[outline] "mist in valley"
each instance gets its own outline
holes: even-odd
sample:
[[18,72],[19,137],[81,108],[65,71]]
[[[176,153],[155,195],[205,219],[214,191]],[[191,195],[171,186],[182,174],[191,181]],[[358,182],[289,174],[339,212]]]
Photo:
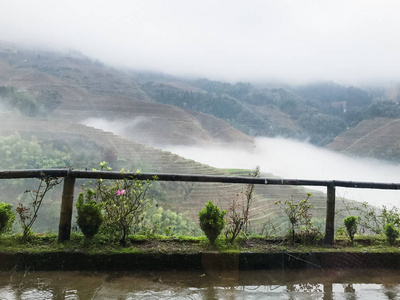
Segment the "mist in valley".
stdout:
[[[148,136],[147,144],[216,168],[229,169],[239,169],[254,170],[258,165],[262,173],[269,173],[287,179],[332,180],[391,183],[400,183],[400,166],[386,161],[370,158],[350,156],[315,146],[305,141],[275,137],[256,137],[252,146],[239,146],[232,144],[211,144],[200,146],[166,145],[157,143],[156,139]],[[336,187],[337,199],[346,198],[368,203],[375,206],[390,205],[400,205],[400,191],[344,188]],[[137,118],[130,120],[108,120],[100,118],[90,118],[83,121],[83,124],[116,134],[126,138],[133,138],[134,132],[140,130],[139,126],[152,126],[145,118]],[[310,187],[314,189],[326,192],[326,187]]]
[[[195,161],[217,168],[228,169],[239,169],[254,170],[258,165],[262,173],[269,174],[287,179],[332,180],[391,183],[400,183],[400,166],[386,161],[370,158],[349,156],[318,147],[306,142],[278,137],[255,137],[253,146],[241,147],[233,144],[194,146],[170,145],[157,145],[157,141],[148,137],[149,143],[156,147]],[[346,198],[368,203],[375,206],[390,205],[400,206],[400,191],[345,188],[336,187],[336,193],[337,199]],[[109,120],[98,118],[90,118],[81,123],[116,134],[126,138],[132,138],[132,134],[140,123],[146,123],[146,119],[120,120]],[[309,187],[313,189],[326,192],[326,187]]]
[[[258,165],[262,173],[271,173],[282,178],[289,179],[332,180],[359,181],[369,182],[400,183],[400,166],[374,159],[351,157],[314,146],[308,143],[287,139],[277,138],[257,137],[251,151],[227,145],[220,147],[192,147],[174,146],[164,147],[164,149],[185,157],[217,168],[240,169],[247,169],[252,170]],[[378,206],[387,205],[400,205],[400,191],[394,191],[363,189],[337,188],[336,193],[337,199],[344,198],[352,199]],[[326,192],[326,188],[316,187],[310,188]]]
[[[143,117],[138,117],[134,118],[121,120],[110,120],[102,118],[88,118],[82,121],[81,124],[106,131],[111,132],[117,135],[127,138],[132,138],[135,131],[130,129],[140,126],[151,126],[151,121]],[[149,136],[149,142],[151,139]]]

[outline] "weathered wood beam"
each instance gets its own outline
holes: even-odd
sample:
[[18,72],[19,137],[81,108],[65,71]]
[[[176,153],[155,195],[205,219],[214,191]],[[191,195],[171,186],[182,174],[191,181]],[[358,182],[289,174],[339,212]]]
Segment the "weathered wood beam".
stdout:
[[75,178],[69,175],[65,177],[62,196],[60,213],[59,230],[58,238],[59,242],[66,241],[70,239],[71,229],[72,216],[73,206],[74,191],[75,183]]
[[335,186],[332,184],[327,186],[327,192],[326,213],[326,223],[325,232],[324,243],[328,245],[333,245],[334,243],[334,233],[335,211]]
[[400,183],[384,183],[368,182],[346,181],[339,181],[291,179],[262,178],[248,177],[234,177],[228,176],[206,175],[178,174],[152,173],[142,173],[138,174],[133,172],[126,172],[124,173],[112,171],[71,170],[65,169],[48,169],[36,170],[6,170],[0,171],[0,179],[35,178],[40,178],[44,175],[54,177],[64,177],[70,175],[76,178],[107,179],[114,180],[128,178],[126,179],[135,178],[141,180],[153,179],[156,175],[159,181],[174,181],[209,182],[231,183],[254,184],[281,185],[310,186],[327,186],[332,184],[337,187],[359,188],[376,189],[385,189],[400,190]]

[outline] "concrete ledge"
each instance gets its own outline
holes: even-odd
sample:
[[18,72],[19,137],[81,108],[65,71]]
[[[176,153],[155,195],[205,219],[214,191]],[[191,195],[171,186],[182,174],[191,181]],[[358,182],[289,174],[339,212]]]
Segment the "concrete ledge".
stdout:
[[109,254],[90,254],[79,252],[57,252],[29,253],[19,252],[17,253],[0,253],[0,270],[22,270],[47,271],[62,270],[69,271],[73,270],[90,271],[120,271],[143,270],[211,270],[215,271],[222,270],[255,270],[259,269],[272,270],[326,268],[337,268],[341,269],[356,268],[364,268],[368,269],[375,268],[400,269],[400,253],[366,253],[332,252],[294,253],[289,252],[273,253],[230,253],[206,252],[191,254],[166,254],[162,253],[146,254],[135,253]]

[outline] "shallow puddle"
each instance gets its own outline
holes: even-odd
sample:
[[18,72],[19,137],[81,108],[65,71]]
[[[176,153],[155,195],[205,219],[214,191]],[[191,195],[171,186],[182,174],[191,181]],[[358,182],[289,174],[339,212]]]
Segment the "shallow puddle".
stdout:
[[82,300],[91,299],[234,299],[361,299],[400,299],[400,271],[386,270],[317,270],[265,271],[233,271],[205,274],[195,271],[186,272],[180,271],[107,272],[103,273],[75,272],[0,272],[0,299],[78,299]]

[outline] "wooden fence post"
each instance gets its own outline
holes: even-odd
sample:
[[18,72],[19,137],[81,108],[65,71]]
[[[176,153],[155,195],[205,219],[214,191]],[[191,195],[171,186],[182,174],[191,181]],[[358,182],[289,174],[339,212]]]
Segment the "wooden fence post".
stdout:
[[73,202],[75,178],[69,175],[65,177],[64,182],[62,197],[61,207],[60,214],[59,231],[58,238],[59,242],[66,241],[70,239],[71,227],[72,216]]
[[327,187],[327,200],[326,217],[326,221],[325,236],[324,243],[329,245],[333,245],[334,243],[334,232],[335,210],[335,187],[333,183],[330,183]]

